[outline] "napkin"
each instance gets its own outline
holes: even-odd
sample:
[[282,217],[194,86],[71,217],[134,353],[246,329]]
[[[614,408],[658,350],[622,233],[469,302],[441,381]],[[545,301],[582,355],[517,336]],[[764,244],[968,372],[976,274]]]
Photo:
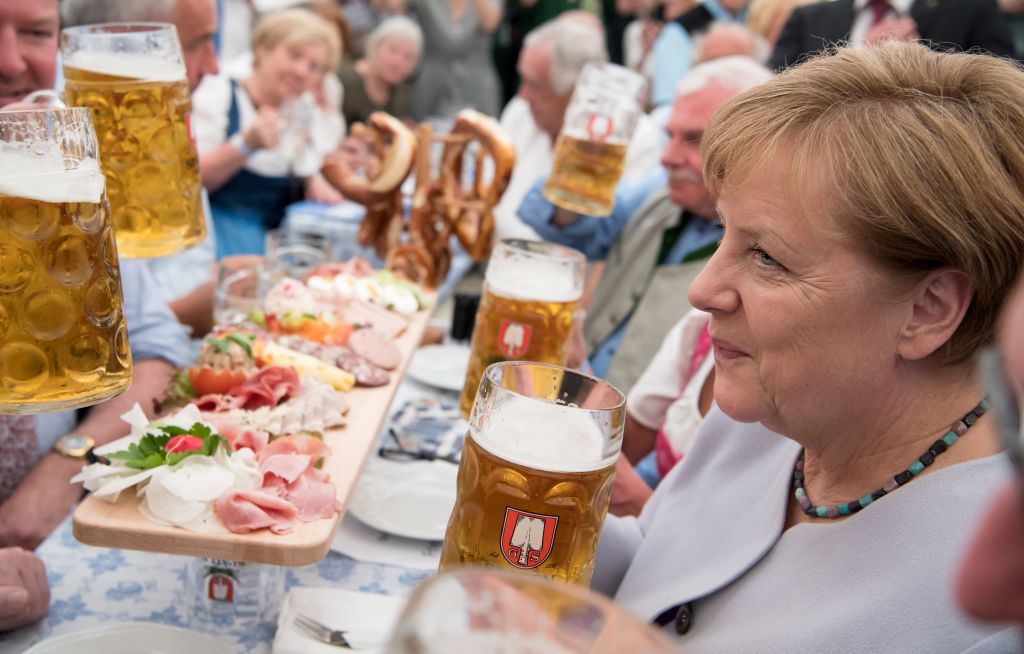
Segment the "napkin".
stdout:
[[[282,605],[272,649],[273,654],[342,654],[347,651],[360,651],[370,654],[383,652],[406,601],[406,598],[332,588],[308,587],[296,587],[289,591]],[[293,615],[301,613],[333,629],[350,630],[346,635],[352,646],[351,650],[328,645],[311,638],[293,624]]]

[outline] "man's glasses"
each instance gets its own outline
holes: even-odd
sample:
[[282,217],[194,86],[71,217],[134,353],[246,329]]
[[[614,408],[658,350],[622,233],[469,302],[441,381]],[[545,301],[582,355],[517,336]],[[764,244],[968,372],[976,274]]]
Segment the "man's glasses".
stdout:
[[1021,386],[1010,379],[1004,368],[1001,355],[997,349],[991,347],[984,350],[979,359],[979,368],[984,389],[991,403],[991,412],[996,422],[996,427],[1002,444],[1010,456],[1019,475],[1024,479],[1024,430],[1022,430],[1022,409],[1019,399]]

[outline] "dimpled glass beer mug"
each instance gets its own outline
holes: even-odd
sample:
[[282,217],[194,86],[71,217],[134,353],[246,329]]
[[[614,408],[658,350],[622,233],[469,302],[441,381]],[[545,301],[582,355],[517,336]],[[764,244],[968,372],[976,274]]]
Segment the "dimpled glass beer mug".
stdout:
[[624,395],[605,381],[558,366],[526,362],[504,362],[490,366],[482,379],[470,419],[457,480],[457,500],[447,528],[441,556],[440,571],[471,564],[525,571],[585,586],[590,584],[599,532],[606,516],[624,425]]
[[174,25],[155,23],[110,23],[63,29],[60,39],[68,105],[89,107],[99,140],[101,160],[119,248],[122,257],[154,257],[180,252],[200,242],[205,236],[205,222],[201,204],[198,159],[190,129],[190,96],[180,44]]
[[460,400],[460,411],[468,417],[484,370],[489,364],[509,360],[522,360],[564,365],[567,359],[567,346],[572,332],[575,310],[583,291],[585,260],[579,251],[550,243],[521,240],[505,240],[497,245],[491,255],[486,272],[483,292],[476,315],[471,344],[471,355]]
[[621,654],[669,654],[676,651],[659,631],[599,594],[574,586],[553,584],[548,580],[532,576],[477,569],[457,571],[432,578],[417,586],[401,616],[386,652],[392,654]]
[[0,414],[30,414],[88,406],[122,393],[131,383],[131,359],[123,313],[118,257],[98,159],[96,139],[87,109],[44,109],[0,113],[0,339]]
[[543,189],[544,198],[564,208],[583,215],[608,216],[614,205],[614,191],[623,171],[628,146],[641,113],[646,83],[642,76],[624,67],[607,63],[589,63],[582,70],[566,111],[562,129],[557,139],[551,173]]

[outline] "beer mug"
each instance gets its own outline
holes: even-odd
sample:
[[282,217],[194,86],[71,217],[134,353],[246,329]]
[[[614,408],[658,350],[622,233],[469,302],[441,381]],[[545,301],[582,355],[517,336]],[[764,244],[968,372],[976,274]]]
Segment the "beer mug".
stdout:
[[583,215],[608,216],[614,205],[614,191],[623,171],[627,149],[642,111],[643,94],[647,85],[642,75],[613,63],[588,63],[582,70],[565,114],[562,130],[557,138],[551,172],[543,190],[544,198],[564,208]]
[[583,291],[585,259],[578,251],[551,243],[511,239],[500,242],[492,253],[486,272],[483,292],[476,315],[471,344],[471,356],[460,401],[462,415],[468,416],[484,370],[491,363],[509,360],[523,360],[565,365],[567,358],[567,347],[572,330],[575,310]]
[[0,414],[30,414],[88,406],[126,391],[131,382],[131,359],[123,312],[118,258],[97,152],[97,145],[88,110],[78,108],[0,112],[0,290]]
[[599,533],[607,512],[617,459],[622,444],[625,397],[606,381],[558,366],[526,362],[505,362],[491,365],[483,376],[470,419],[457,478],[457,500],[448,524],[441,555],[440,570],[471,564],[526,571],[562,581],[589,586]]
[[182,251],[204,240],[205,232],[197,154],[190,129],[190,94],[180,45],[174,25],[155,23],[124,24],[110,23],[64,29],[60,35],[67,104],[87,107],[92,111],[120,255],[130,258],[162,256]]
[[657,628],[642,621],[623,607],[596,593],[572,586],[556,585],[532,576],[485,570],[462,570],[428,579],[415,589],[399,620],[386,654],[495,654],[509,652],[524,654],[669,654],[676,651]]

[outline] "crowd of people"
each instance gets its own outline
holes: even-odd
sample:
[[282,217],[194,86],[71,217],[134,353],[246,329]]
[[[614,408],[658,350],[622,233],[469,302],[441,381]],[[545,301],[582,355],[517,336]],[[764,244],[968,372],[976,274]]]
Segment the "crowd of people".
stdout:
[[[124,304],[135,369],[131,390],[84,412],[0,418],[0,631],[33,622],[47,611],[48,587],[42,562],[31,553],[68,514],[83,492],[67,481],[85,464],[54,446],[71,432],[101,444],[128,432],[119,416],[136,401],[151,416],[176,367],[190,363],[192,338],[211,328],[215,268],[245,265],[262,254],[265,232],[280,225],[287,205],[304,198],[329,205],[347,200],[319,172],[327,156],[345,156],[359,170],[371,155],[348,136],[348,126],[382,110],[404,120],[444,124],[465,107],[496,117],[518,152],[511,180],[495,211],[495,237],[547,240],[580,250],[589,261],[582,326],[570,364],[583,365],[628,393],[625,435],[608,518],[600,539],[594,587],[698,651],[1020,651],[1024,604],[1024,434],[1021,430],[1024,326],[1024,73],[1015,60],[1014,2],[990,0],[606,0],[362,0],[276,3],[273,12],[240,0],[0,0],[0,103],[15,108],[26,94],[58,85],[57,43],[61,27],[113,21],[168,21],[178,28],[193,102],[192,119],[209,226],[206,242],[178,256],[121,262]],[[609,216],[579,215],[550,203],[541,192],[554,164],[554,146],[583,67],[611,60],[646,77],[647,90]],[[9,465],[6,451],[32,450],[30,466]]]

